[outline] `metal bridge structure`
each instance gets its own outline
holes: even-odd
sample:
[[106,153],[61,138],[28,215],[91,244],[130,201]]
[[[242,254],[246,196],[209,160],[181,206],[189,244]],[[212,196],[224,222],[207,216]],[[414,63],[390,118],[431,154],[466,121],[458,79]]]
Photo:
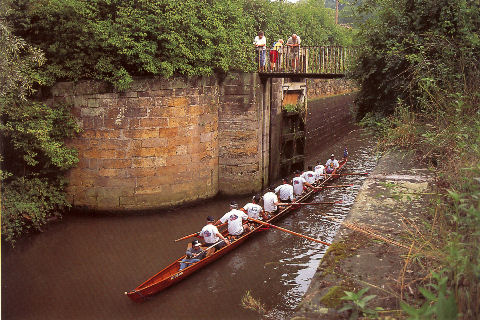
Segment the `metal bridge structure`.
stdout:
[[277,50],[269,49],[256,51],[256,63],[259,76],[263,78],[309,78],[332,79],[345,77],[346,73],[354,58],[356,49],[338,46],[312,46],[290,47],[285,46]]

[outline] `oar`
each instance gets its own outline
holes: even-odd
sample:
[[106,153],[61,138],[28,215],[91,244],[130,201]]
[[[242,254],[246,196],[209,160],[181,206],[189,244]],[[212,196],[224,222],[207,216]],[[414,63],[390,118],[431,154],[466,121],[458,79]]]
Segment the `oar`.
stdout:
[[369,175],[369,173],[367,172],[364,172],[360,173],[340,173],[324,174],[318,174],[321,175],[325,176],[334,175]]
[[342,200],[338,201],[328,202],[320,202],[302,203],[295,202],[289,203],[284,203],[278,205],[325,205],[329,204],[342,203]]
[[313,188],[319,190],[325,188],[336,188],[349,187],[353,186],[353,184],[350,184],[346,185],[341,185],[325,186],[315,187]]
[[257,223],[261,224],[278,229],[285,232],[301,237],[308,239],[312,241],[320,243],[326,245],[331,245],[330,243],[324,242],[320,240],[307,236],[303,235],[287,229],[279,227],[275,225],[265,222],[252,218],[247,218],[250,220]]
[[[199,235],[199,232],[197,232],[192,234],[191,234],[175,240],[173,241],[176,242],[183,240]],[[228,222],[224,223],[216,227],[220,227],[223,226],[227,224],[227,223]]]

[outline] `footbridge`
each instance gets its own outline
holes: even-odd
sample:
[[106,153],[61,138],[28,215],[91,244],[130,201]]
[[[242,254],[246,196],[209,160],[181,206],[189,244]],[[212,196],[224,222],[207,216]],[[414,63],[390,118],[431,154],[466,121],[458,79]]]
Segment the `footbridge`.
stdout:
[[351,65],[355,56],[356,50],[353,48],[338,46],[315,46],[287,47],[285,46],[279,50],[268,49],[263,51],[257,51],[256,59],[256,63],[260,77],[265,78],[313,78],[328,79],[343,78]]

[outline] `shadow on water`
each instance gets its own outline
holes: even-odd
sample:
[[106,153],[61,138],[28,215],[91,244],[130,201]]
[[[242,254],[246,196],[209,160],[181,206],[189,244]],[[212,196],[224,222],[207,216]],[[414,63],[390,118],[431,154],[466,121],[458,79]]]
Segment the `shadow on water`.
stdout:
[[[176,285],[140,304],[133,303],[122,293],[135,287],[183,254],[188,241],[176,242],[172,240],[200,230],[208,214],[220,218],[228,209],[231,198],[214,198],[193,206],[186,206],[172,210],[152,211],[134,215],[103,215],[97,216],[73,214],[65,216],[63,221],[50,226],[48,232],[38,234],[18,242],[14,250],[2,244],[2,319],[204,319],[208,318],[231,319],[258,319],[259,315],[241,306],[241,300],[247,290],[268,307],[267,319],[288,319],[306,291],[321,259],[327,248],[322,245],[275,230],[261,232],[229,254]],[[332,189],[316,196],[316,201],[345,200],[340,206],[305,206],[277,223],[281,226],[324,241],[331,242],[339,225],[321,217],[319,211],[342,219],[347,215],[364,178],[357,176],[345,176],[338,183],[351,183],[355,186],[346,190]],[[317,159],[326,160],[332,151],[340,157],[345,146],[349,149],[348,171],[371,171],[377,160],[372,156],[373,142],[363,131],[350,124],[348,131],[327,147],[319,148],[307,155],[306,164],[313,164]],[[240,204],[248,203],[249,196],[233,198]]]

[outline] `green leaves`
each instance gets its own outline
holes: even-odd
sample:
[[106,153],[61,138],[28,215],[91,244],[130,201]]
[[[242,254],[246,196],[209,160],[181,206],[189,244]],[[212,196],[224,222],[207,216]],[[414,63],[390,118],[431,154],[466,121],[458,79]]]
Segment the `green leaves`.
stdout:
[[458,314],[457,306],[454,295],[447,289],[447,278],[443,277],[436,273],[432,274],[437,283],[432,283],[430,286],[434,288],[434,292],[430,291],[425,288],[419,288],[419,290],[426,299],[425,303],[419,308],[415,308],[402,301],[401,304],[402,309],[411,317],[407,318],[411,320],[424,319],[432,319],[432,318],[444,320],[452,320],[457,319],[457,312]]
[[15,10],[8,15],[15,23],[16,33],[45,52],[48,62],[41,71],[42,76],[50,85],[56,80],[76,80],[84,78],[103,80],[113,84],[118,91],[126,89],[134,76],[157,76],[170,77],[176,75],[193,76],[210,75],[216,72],[224,73],[233,70],[250,71],[254,66],[252,41],[258,30],[264,29],[269,47],[280,38],[286,39],[293,33],[300,34],[305,45],[345,44],[351,40],[351,31],[334,25],[334,19],[330,9],[325,9],[320,1],[302,1],[296,4],[286,2],[263,0],[227,0],[223,1],[191,0],[178,1],[162,0],[137,1],[133,0],[116,1],[98,0],[45,0],[39,1],[24,0],[12,3]]
[[377,296],[375,295],[371,295],[363,296],[370,288],[366,287],[356,292],[344,291],[346,295],[339,299],[351,302],[342,307],[339,312],[350,310],[351,312],[350,319],[356,319],[360,316],[372,317],[376,317],[378,312],[384,309],[380,307],[377,307],[374,309],[367,308],[368,303]]

